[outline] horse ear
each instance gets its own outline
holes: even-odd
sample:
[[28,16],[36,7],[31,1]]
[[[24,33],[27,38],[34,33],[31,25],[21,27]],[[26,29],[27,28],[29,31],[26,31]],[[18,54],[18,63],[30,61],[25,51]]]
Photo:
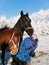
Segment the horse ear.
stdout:
[[26,16],[28,17],[29,15],[27,12]]
[[20,14],[22,17],[24,15],[23,11],[21,11]]

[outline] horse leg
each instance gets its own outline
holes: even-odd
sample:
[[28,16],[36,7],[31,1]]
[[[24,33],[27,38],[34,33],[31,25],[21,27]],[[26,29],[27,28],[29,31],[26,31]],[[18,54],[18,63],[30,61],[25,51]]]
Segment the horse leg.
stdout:
[[9,45],[4,42],[1,46],[2,53],[1,57],[2,61],[2,64],[5,65],[4,62],[5,51],[8,46]]
[[12,65],[19,65],[19,63],[16,57],[16,55],[12,55],[12,60],[13,58]]
[[2,49],[2,53],[1,57],[2,61],[2,64],[5,65],[4,62],[4,61],[5,49],[1,47]]
[[2,55],[1,56],[2,60],[2,64],[5,65],[4,62],[4,58],[5,52],[6,51],[2,50]]

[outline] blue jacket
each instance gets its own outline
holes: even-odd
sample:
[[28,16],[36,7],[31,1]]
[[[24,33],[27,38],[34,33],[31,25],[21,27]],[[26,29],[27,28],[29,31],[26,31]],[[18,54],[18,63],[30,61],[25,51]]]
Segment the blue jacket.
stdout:
[[[30,53],[33,49],[33,51],[37,48],[37,44],[38,46],[36,39],[35,41],[32,37],[28,37],[24,39],[21,44],[18,54],[16,55],[19,60],[28,62],[32,60],[31,59]],[[31,48],[30,39],[32,42],[32,46]]]

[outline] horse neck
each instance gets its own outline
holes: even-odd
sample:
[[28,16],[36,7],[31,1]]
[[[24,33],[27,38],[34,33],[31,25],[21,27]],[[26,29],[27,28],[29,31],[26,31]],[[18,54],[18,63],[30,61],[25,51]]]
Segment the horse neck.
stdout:
[[23,35],[24,31],[24,30],[20,23],[19,22],[21,21],[17,22],[17,24],[13,27],[16,28],[17,28],[19,32],[20,35]]
[[17,28],[18,31],[20,36],[20,42],[19,47],[20,47],[22,39],[23,39],[23,37],[24,29],[23,31],[19,23],[17,23],[14,27],[15,30]]

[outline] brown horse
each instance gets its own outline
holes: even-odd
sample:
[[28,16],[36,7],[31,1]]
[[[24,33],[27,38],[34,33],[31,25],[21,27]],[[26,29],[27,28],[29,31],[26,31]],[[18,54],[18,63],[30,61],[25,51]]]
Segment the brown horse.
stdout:
[[[0,50],[2,50],[2,59],[3,61],[2,61],[3,65],[4,65],[4,54],[5,54],[5,50],[7,49],[7,51],[11,52],[14,61],[14,55],[16,55],[19,49],[20,45],[19,43],[21,43],[22,40],[23,32],[26,31],[29,36],[32,35],[34,31],[31,25],[31,21],[28,15],[28,13],[24,15],[23,11],[22,10],[20,14],[21,14],[21,16],[20,18],[14,27],[15,27],[10,29],[6,27],[3,29],[0,30]],[[4,44],[6,43],[6,44],[8,44],[8,47],[4,50],[3,47],[5,48]],[[4,42],[6,42],[4,43]]]
[[0,47],[1,49],[1,45],[5,42],[9,45],[8,49],[9,48],[8,50],[14,55],[18,52],[19,42],[18,44],[19,40],[19,32],[17,28],[13,28],[15,29],[5,29],[1,31],[0,32]]

